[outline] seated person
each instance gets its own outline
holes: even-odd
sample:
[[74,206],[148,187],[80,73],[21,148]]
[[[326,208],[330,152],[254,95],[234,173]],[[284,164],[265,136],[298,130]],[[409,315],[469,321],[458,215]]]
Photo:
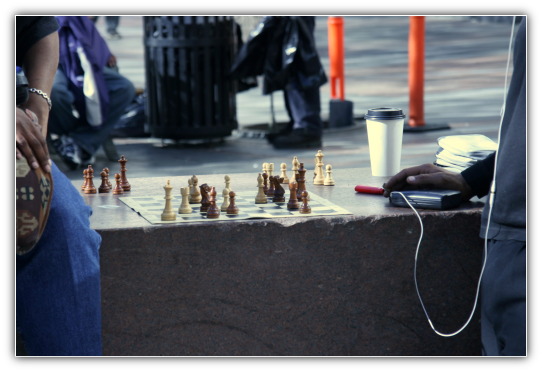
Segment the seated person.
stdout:
[[95,153],[109,137],[115,125],[135,96],[135,89],[132,83],[118,72],[115,56],[110,51],[105,41],[99,33],[94,24],[88,17],[80,16],[57,16],[60,27],[59,32],[60,52],[59,67],[55,77],[51,96],[52,106],[49,122],[49,133],[52,146],[72,170],[93,163]]

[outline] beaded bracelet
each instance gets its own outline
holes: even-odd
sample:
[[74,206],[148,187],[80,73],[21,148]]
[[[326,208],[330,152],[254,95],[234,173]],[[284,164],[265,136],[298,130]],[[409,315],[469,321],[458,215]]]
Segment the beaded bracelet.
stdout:
[[46,93],[41,90],[34,88],[29,88],[28,91],[34,93],[35,93],[43,97],[47,102],[50,110],[52,109],[52,103],[50,99]]

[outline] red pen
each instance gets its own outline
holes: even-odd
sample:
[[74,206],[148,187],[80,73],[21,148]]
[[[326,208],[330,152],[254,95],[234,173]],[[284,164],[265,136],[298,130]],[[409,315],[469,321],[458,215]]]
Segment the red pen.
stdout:
[[357,185],[356,187],[355,185],[355,191],[359,193],[374,194],[382,195],[384,193],[384,189],[379,187],[365,186],[361,185]]

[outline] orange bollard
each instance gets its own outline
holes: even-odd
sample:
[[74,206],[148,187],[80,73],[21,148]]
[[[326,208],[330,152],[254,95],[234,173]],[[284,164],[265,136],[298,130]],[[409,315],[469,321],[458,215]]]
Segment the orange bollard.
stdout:
[[[330,64],[330,74],[331,96],[332,99],[340,98],[340,100],[344,100],[345,96],[344,87],[344,22],[343,17],[328,17],[328,49]],[[337,94],[336,84],[339,83],[339,94]]]
[[425,55],[424,51],[425,47],[425,16],[410,16],[410,29],[408,46],[409,54],[409,93],[410,97],[409,106],[409,119],[408,124],[412,127],[421,127],[425,125],[424,112],[424,65]]

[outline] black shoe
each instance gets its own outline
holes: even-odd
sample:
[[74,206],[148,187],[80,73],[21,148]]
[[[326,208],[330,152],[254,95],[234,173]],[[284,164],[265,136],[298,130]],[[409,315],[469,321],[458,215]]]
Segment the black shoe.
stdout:
[[293,123],[289,122],[285,127],[278,131],[272,132],[267,133],[265,137],[267,138],[268,143],[272,144],[277,137],[282,136],[288,135],[292,132],[293,128]]
[[50,142],[52,146],[56,152],[62,159],[67,166],[72,170],[74,170],[80,167],[82,163],[81,156],[81,150],[78,145],[74,142],[72,138],[64,135],[59,136],[55,134],[50,134]]
[[273,146],[277,149],[300,148],[320,148],[322,144],[321,136],[319,135],[311,134],[302,129],[295,129],[290,133],[285,135],[277,136],[273,142]]

